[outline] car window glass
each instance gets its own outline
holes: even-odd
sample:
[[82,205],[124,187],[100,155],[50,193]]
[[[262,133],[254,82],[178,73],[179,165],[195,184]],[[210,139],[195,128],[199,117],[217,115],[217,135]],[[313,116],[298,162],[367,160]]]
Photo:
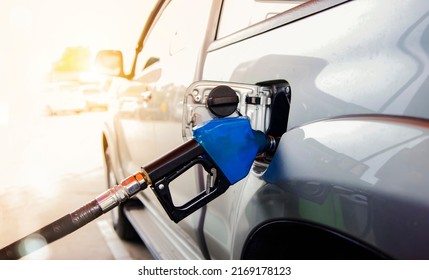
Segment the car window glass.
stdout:
[[308,0],[239,0],[241,1],[233,0],[224,0],[217,34],[217,38],[219,39],[245,28],[269,18],[287,10],[291,9],[303,3],[308,2]]
[[[136,67],[137,71],[150,70],[155,63],[160,63],[163,73],[164,79],[169,79],[171,83],[184,75],[191,76],[188,78],[193,79],[193,73],[188,73],[195,68],[195,65],[201,43],[204,37],[212,1],[206,0],[201,1],[185,0],[176,0],[171,2],[164,10],[152,29],[144,43],[144,47],[138,59]],[[175,65],[181,69],[174,69],[176,76],[166,76]],[[169,69],[163,69],[168,65]],[[175,60],[173,64],[172,59]]]

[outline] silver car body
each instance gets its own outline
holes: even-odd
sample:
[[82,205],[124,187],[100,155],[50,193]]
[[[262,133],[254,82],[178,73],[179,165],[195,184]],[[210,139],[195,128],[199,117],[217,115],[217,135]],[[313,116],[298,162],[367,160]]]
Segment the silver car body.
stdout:
[[[194,12],[193,24],[204,34],[192,41],[194,47],[187,46],[188,38],[173,37],[169,49],[174,65],[163,59],[136,73],[131,80],[117,78],[111,88],[118,101],[110,108],[112,116],[105,124],[104,144],[109,146],[115,177],[120,180],[145,164],[182,143],[182,116],[185,91],[194,81],[214,81],[227,84],[232,82],[253,85],[267,81],[284,80],[289,82],[292,92],[287,128],[269,165],[263,168],[255,167],[245,179],[230,187],[226,193],[178,224],[171,222],[151,191],[141,192],[137,197],[144,203],[145,209],[126,208],[128,217],[156,258],[182,259],[298,258],[329,258],[329,246],[340,246],[342,241],[354,244],[380,257],[404,259],[429,259],[429,221],[426,216],[429,211],[429,98],[429,3],[424,0],[407,1],[367,0],[343,1],[326,0],[308,2],[221,38],[215,29],[219,25],[222,1],[201,1],[204,12]],[[204,176],[197,167],[175,181],[172,190],[177,203],[182,203],[204,188]],[[187,51],[196,54],[191,61],[185,60]],[[181,71],[193,72],[193,77],[182,77]],[[161,10],[177,1],[165,1]]]

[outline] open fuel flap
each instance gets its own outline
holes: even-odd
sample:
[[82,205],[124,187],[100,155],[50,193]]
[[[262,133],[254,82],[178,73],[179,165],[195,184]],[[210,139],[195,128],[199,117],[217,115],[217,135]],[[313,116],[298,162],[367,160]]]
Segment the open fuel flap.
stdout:
[[[215,119],[229,117],[245,116],[249,119],[252,129],[261,131],[278,141],[282,135],[286,132],[287,128],[291,97],[291,88],[289,83],[285,80],[274,80],[270,81],[266,81],[255,84],[248,84],[214,81],[199,81],[194,83],[187,89],[184,101],[182,132],[183,138],[186,140],[192,139],[193,134],[192,130],[203,123]],[[274,152],[270,150],[258,156],[255,163],[262,165],[269,163]]]

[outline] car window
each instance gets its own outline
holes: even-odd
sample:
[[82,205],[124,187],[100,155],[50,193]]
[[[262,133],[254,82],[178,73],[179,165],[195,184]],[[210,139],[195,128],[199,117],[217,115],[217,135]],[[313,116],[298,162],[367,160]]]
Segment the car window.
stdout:
[[224,0],[217,34],[217,38],[219,39],[226,36],[252,25],[262,21],[292,8],[309,1],[307,0],[239,0],[241,1],[233,0]]
[[[204,38],[206,28],[212,3],[210,0],[197,1],[189,0],[172,0],[163,11],[153,27],[144,43],[143,49],[138,58],[136,69],[138,71],[149,70],[156,62],[163,66],[163,77],[171,82],[179,79],[181,83],[188,83],[192,82],[196,62],[199,52],[199,48]],[[176,66],[181,69],[174,69],[175,75],[168,76],[170,68]],[[190,81],[184,81],[180,78],[184,76]],[[169,69],[164,69],[167,64]]]

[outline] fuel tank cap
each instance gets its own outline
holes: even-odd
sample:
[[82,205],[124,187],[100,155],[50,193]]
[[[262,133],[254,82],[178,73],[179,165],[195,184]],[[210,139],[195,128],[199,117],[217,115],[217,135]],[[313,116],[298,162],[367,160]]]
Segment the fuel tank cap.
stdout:
[[207,106],[212,113],[218,117],[226,117],[230,115],[236,111],[239,101],[238,95],[236,93],[232,88],[227,86],[222,85],[216,87],[212,89],[207,98]]

